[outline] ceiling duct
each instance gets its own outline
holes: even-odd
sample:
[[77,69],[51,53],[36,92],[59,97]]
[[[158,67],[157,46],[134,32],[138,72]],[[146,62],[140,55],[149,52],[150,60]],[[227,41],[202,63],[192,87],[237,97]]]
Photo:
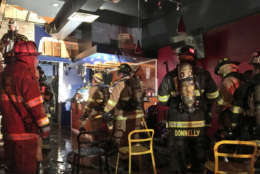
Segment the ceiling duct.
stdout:
[[72,15],[73,13],[78,11],[86,2],[88,0],[67,0],[65,4],[62,7],[56,16],[53,22],[50,24],[51,26],[56,28],[56,32],[59,32],[62,28],[68,21],[68,17]]
[[[46,27],[47,32],[51,34],[58,39],[64,39],[68,36],[78,27],[79,27],[82,22],[86,22],[86,20],[84,19],[82,18],[86,18],[87,20],[86,16],[91,17],[95,16],[95,15],[84,13],[79,13],[78,11],[83,7],[88,7],[92,9],[97,10],[104,2],[100,0],[92,1],[94,0],[67,0],[65,4],[62,7],[56,16],[53,22]],[[96,16],[95,19],[90,20],[93,21],[99,16]]]

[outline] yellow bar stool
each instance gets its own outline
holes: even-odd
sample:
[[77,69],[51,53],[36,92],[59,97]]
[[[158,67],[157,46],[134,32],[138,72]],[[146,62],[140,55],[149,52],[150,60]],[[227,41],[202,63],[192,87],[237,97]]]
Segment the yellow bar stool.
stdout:
[[[243,174],[254,174],[255,170],[254,166],[257,152],[257,146],[256,142],[252,141],[229,140],[228,140],[224,140],[217,142],[214,146],[214,153],[215,161],[207,161],[205,165],[206,169],[211,171],[215,174],[226,174],[230,173]],[[250,152],[248,149],[244,152],[222,152],[222,149],[226,146],[227,150],[231,145],[233,148],[237,146],[238,148],[242,148],[246,146],[251,147]],[[238,162],[237,160],[233,160],[227,161],[229,162],[220,159],[230,159],[235,158],[240,158],[247,159],[249,160],[249,164],[245,165],[245,163]],[[203,172],[206,173],[206,171]]]
[[[132,156],[136,156],[141,155],[151,154],[153,169],[154,174],[156,174],[157,173],[153,150],[153,142],[154,130],[152,129],[137,129],[139,130],[134,130],[129,133],[128,136],[128,146],[119,147],[118,152],[116,165],[115,174],[117,174],[118,166],[119,164],[120,154],[128,154],[129,156],[129,169],[128,173],[131,174],[131,160]],[[141,134],[142,136],[147,135],[145,138],[136,138],[139,133],[139,135]]]

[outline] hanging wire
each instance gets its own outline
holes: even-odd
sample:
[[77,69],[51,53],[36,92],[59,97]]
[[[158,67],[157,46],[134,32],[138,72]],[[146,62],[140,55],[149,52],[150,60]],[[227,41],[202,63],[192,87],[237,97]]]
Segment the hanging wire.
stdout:
[[140,0],[138,0],[138,28],[140,28]]

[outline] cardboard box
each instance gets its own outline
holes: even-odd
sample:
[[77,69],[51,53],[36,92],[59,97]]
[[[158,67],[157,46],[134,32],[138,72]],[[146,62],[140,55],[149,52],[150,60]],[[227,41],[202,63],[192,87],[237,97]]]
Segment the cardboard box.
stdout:
[[53,42],[53,56],[57,57],[61,57],[61,42],[57,41],[59,42]]
[[66,48],[62,47],[67,50],[63,50],[61,51],[67,53],[70,58],[75,58],[79,53],[79,47],[78,43],[74,42],[72,42],[64,41],[65,47]]
[[43,48],[44,46],[43,51],[44,49],[43,55],[52,56],[53,54],[53,42],[51,41],[46,40],[45,42],[44,40],[44,43]]

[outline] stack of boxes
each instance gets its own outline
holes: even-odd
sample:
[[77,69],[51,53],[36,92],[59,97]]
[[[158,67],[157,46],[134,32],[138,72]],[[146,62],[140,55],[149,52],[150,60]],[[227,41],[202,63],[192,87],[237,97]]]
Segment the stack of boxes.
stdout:
[[43,44],[39,46],[43,49],[41,49],[40,52],[42,52],[42,55],[59,57],[66,58],[74,58],[78,55],[79,51],[79,48],[78,43],[74,42],[64,41],[51,38],[42,38],[43,41],[41,43]]

